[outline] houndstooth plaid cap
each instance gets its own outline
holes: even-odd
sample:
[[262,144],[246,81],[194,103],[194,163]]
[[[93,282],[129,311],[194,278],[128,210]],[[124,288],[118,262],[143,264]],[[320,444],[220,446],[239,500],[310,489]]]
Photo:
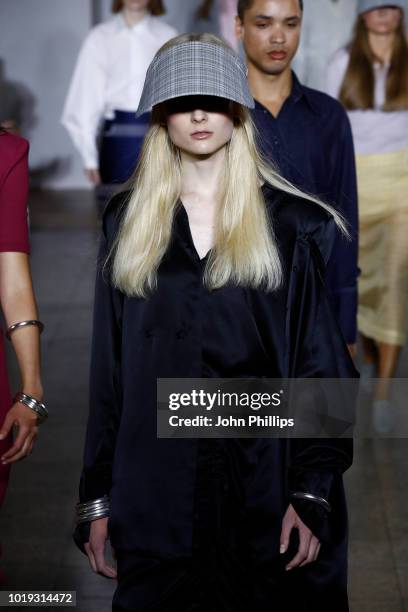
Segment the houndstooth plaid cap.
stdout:
[[156,55],[148,68],[142,94],[137,112],[137,116],[149,111],[156,105],[167,100],[183,96],[201,95],[221,97],[238,103],[249,108],[254,108],[254,101],[249,90],[246,65],[232,49],[214,43],[195,41],[189,41],[170,47]]

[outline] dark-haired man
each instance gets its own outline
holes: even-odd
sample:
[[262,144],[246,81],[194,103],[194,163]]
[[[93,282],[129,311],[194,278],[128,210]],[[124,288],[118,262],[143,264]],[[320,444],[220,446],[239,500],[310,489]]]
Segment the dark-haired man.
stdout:
[[[299,43],[303,9],[302,0],[239,0],[236,33],[243,43],[247,56],[249,84],[256,103],[253,115],[265,155],[278,166],[284,176],[302,189],[315,194],[335,206],[348,220],[353,238],[351,243],[339,238],[334,246],[326,277],[344,336],[353,353],[356,336],[357,284],[357,202],[354,154],[351,132],[346,113],[338,102],[323,93],[302,86],[290,68]],[[257,571],[257,575],[269,577],[270,596],[260,593],[264,611],[271,608],[320,612],[348,612],[347,581],[347,515],[341,465],[342,445],[350,440],[338,440],[338,457],[329,451],[323,440],[310,439],[309,443],[321,457],[302,470],[302,504],[292,502],[282,519],[281,540],[281,554],[291,549],[297,553],[288,566],[292,571],[279,603],[273,588],[273,568],[279,557],[275,551],[267,550],[261,538],[252,544],[266,559],[263,563],[266,569]],[[321,551],[307,567],[298,563],[307,556],[308,543],[305,533],[317,539],[321,545]],[[250,486],[265,500],[265,516],[271,511],[273,495],[263,491],[255,476]],[[262,520],[262,515],[250,509],[248,519],[253,525]],[[318,505],[322,497],[330,502],[330,512]],[[270,444],[270,462],[274,461],[274,445]],[[288,475],[288,492],[293,485]],[[290,462],[295,461],[290,453]]]
[[299,45],[303,12],[303,0],[239,0],[236,22],[236,34],[243,44],[247,57],[249,83],[256,102],[253,118],[260,134],[261,146],[267,158],[274,162],[286,178],[304,190],[317,195],[324,200],[334,205],[347,219],[353,240],[349,242],[339,237],[335,245],[327,273],[328,283],[343,334],[353,354],[355,350],[357,298],[357,235],[358,221],[356,179],[353,143],[347,115],[339,103],[325,94],[303,86],[291,69],[291,64]]

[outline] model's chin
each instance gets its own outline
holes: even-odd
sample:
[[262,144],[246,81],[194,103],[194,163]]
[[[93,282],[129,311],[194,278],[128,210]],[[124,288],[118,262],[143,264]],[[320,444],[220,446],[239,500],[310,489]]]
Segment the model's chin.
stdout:
[[287,68],[289,64],[286,57],[284,60],[276,60],[270,59],[262,64],[262,70],[266,73],[272,75],[278,75],[283,73]]
[[195,155],[199,156],[203,155],[208,156],[213,154],[217,152],[221,148],[226,145],[224,143],[220,144],[214,142],[210,142],[207,140],[203,141],[198,141],[184,148],[185,152],[191,155]]

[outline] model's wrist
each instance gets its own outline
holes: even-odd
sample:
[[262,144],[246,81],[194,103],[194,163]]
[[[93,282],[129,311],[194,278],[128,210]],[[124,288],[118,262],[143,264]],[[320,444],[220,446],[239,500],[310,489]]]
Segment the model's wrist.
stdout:
[[331,506],[327,499],[304,491],[295,491],[290,494],[291,500],[309,501],[318,505],[322,507],[327,513],[331,512]]
[[24,394],[34,397],[37,401],[42,401],[44,396],[43,389],[41,382],[37,381],[27,381],[23,383],[21,390]]
[[76,515],[77,525],[85,522],[92,522],[96,520],[109,517],[110,509],[109,495],[105,495],[99,498],[85,502],[78,503],[76,507]]

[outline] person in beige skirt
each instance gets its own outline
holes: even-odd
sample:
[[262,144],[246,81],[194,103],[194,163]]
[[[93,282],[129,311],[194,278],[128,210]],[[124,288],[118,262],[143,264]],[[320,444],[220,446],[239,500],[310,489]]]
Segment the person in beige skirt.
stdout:
[[352,40],[347,48],[340,49],[334,56],[329,66],[329,93],[339,98],[349,112],[355,142],[359,195],[360,265],[358,325],[362,338],[364,355],[363,378],[378,377],[374,395],[374,427],[384,433],[392,430],[393,418],[390,402],[390,382],[396,371],[400,352],[406,341],[408,325],[408,48],[404,24],[404,12],[408,9],[407,0],[394,0],[386,3],[382,0],[359,0],[358,15]]

